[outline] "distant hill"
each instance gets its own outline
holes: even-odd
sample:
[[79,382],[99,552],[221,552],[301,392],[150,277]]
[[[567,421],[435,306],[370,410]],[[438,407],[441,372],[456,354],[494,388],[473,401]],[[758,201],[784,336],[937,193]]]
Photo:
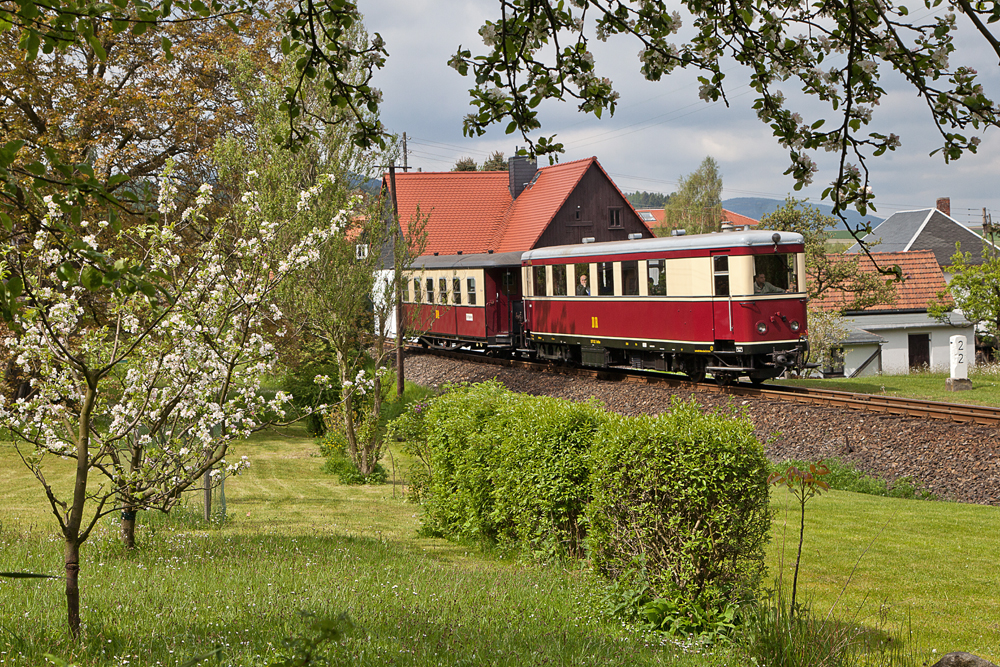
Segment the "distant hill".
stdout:
[[[765,215],[773,212],[784,205],[784,200],[779,200],[763,198],[733,198],[722,201],[723,208],[754,219],[759,220]],[[853,227],[868,221],[875,227],[885,219],[870,215],[862,217],[854,209],[845,213],[847,220]],[[820,203],[806,202],[818,209],[824,214],[832,216],[832,206]],[[845,229],[841,224],[837,229]]]

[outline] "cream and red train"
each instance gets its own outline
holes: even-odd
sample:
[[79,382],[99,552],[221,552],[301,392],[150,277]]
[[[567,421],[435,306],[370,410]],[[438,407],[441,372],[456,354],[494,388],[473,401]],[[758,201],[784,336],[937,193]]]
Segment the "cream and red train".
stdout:
[[434,256],[421,258],[412,266],[403,308],[410,331],[419,332],[421,343],[441,347],[471,347],[501,353],[515,353],[597,367],[622,366],[680,372],[700,381],[708,372],[723,383],[744,375],[758,383],[800,365],[808,348],[803,237],[798,233],[756,230],[539,248],[521,253]]

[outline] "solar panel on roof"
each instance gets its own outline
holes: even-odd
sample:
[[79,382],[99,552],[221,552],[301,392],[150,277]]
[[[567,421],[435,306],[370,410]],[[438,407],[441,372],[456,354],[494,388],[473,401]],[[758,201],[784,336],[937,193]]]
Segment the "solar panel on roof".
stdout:
[[642,211],[640,215],[643,221],[650,222],[654,222],[655,218],[653,214],[647,211]]

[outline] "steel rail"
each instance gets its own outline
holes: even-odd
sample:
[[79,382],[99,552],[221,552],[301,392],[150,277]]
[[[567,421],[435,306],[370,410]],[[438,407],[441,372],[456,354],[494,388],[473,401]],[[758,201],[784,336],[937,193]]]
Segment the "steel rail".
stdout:
[[655,372],[613,367],[602,369],[555,365],[551,363],[492,357],[477,353],[408,346],[407,353],[425,353],[472,362],[519,368],[537,372],[596,378],[603,380],[675,387],[691,391],[763,398],[818,405],[885,414],[992,426],[1000,424],[1000,408],[912,399],[812,388],[787,386],[763,388],[740,383],[724,386],[708,383],[695,383],[678,377]]

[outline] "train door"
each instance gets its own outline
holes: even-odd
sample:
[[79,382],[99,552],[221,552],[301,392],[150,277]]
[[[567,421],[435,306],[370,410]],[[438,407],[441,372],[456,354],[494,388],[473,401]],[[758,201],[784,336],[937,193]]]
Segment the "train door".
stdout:
[[713,276],[713,298],[712,302],[714,337],[716,341],[734,341],[732,314],[732,305],[730,283],[730,265],[728,251],[721,250],[711,252]]
[[487,306],[487,338],[495,338],[508,339],[520,332],[519,305],[521,301],[520,272],[520,267],[505,267],[486,271]]

